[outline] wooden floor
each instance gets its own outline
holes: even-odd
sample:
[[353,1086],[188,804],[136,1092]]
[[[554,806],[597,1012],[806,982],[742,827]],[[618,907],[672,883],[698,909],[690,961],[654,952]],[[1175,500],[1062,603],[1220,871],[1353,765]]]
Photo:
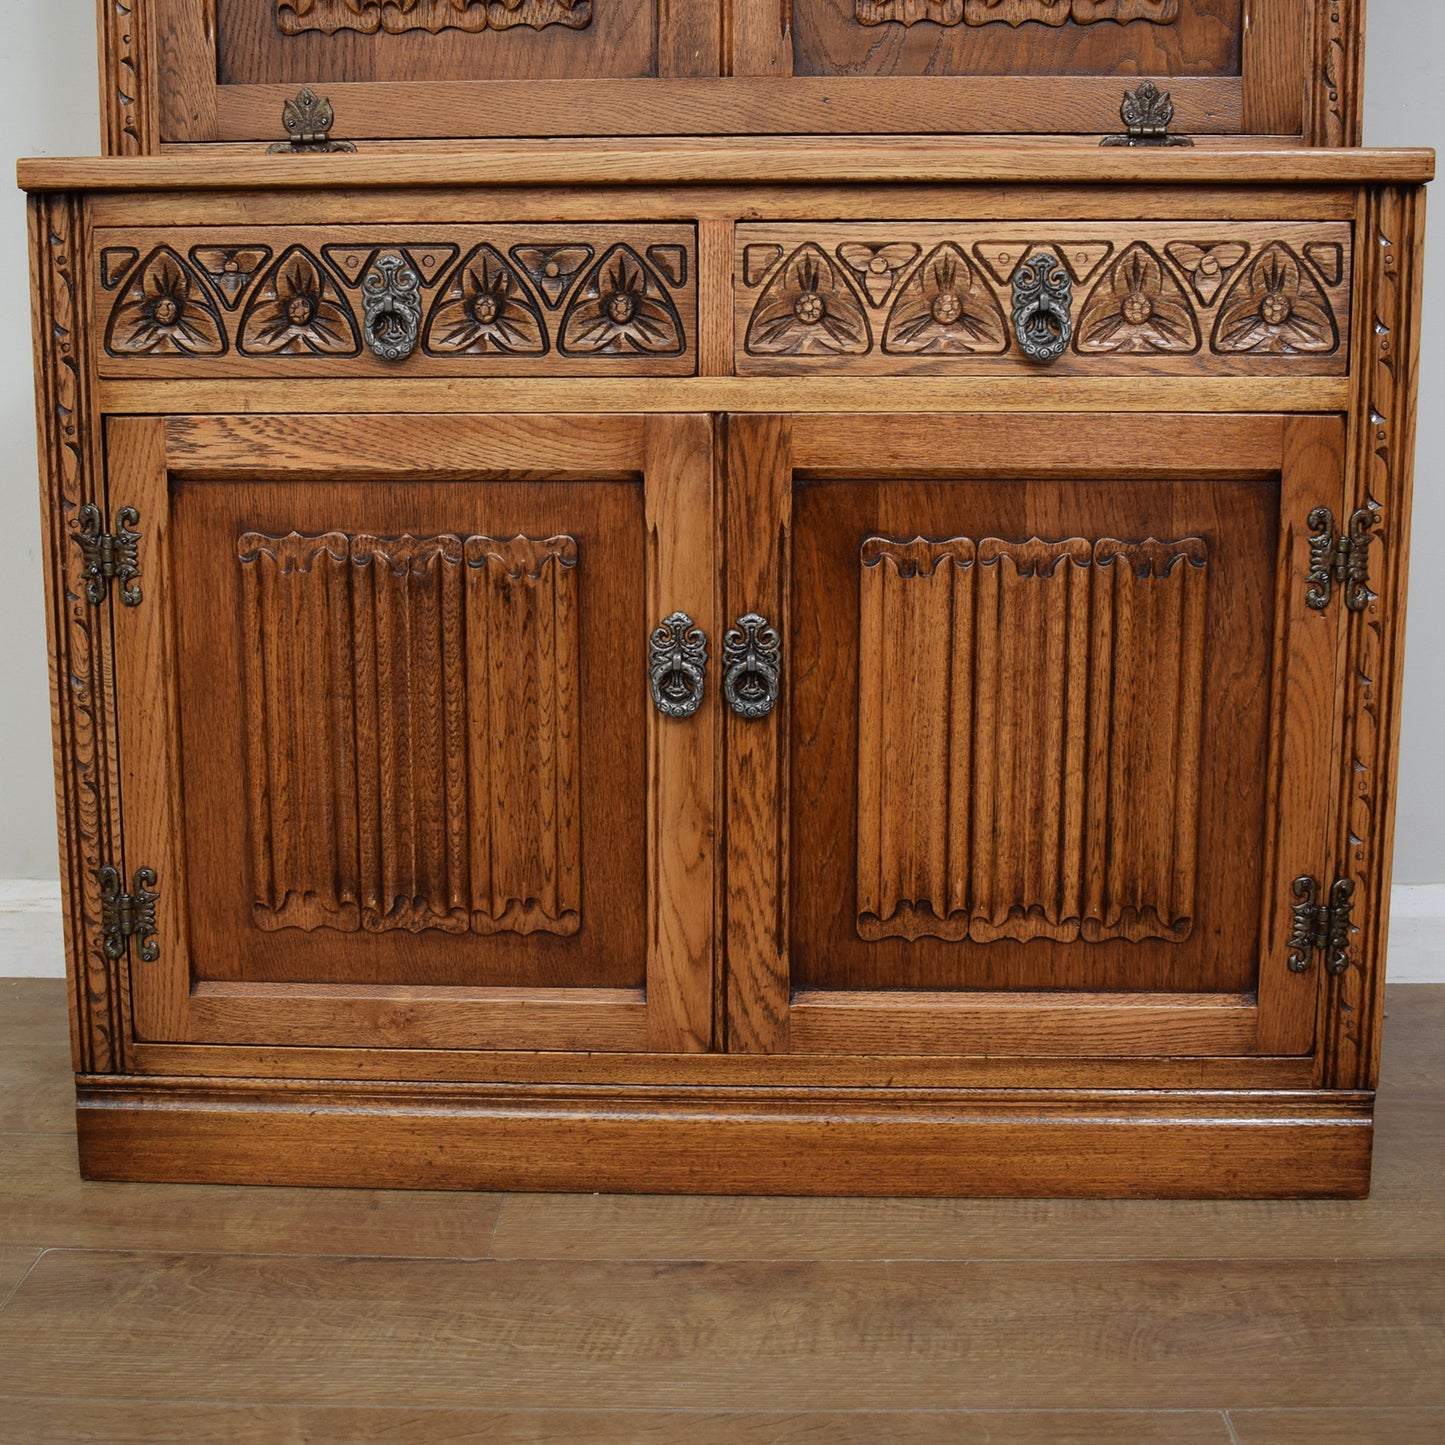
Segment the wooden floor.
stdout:
[[1445,985],[1390,990],[1373,1198],[1363,1203],[1139,1203],[492,1196],[81,1183],[76,1175],[62,984],[0,980],[0,1442],[504,1441],[633,1442],[1079,1442],[1259,1445],[1445,1441]]

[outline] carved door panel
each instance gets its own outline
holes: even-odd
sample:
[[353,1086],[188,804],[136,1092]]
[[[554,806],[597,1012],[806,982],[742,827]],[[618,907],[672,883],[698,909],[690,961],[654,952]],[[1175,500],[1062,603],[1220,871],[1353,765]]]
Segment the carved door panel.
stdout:
[[126,866],[158,875],[154,959],[136,958],[130,977],[136,1038],[155,1041],[380,1047],[694,1051],[710,1047],[712,1003],[712,791],[715,702],[678,721],[653,710],[644,660],[652,624],[676,610],[713,629],[711,422],[702,417],[346,417],[112,419],[106,434],[110,493],[139,513],[142,600],[115,618]]
[[1022,416],[728,418],[728,616],[762,613],[781,637],[779,705],[766,717],[727,717],[727,1046],[756,1052],[1232,1055],[1308,1053],[1312,1047],[1320,966],[1292,970],[1293,880],[1325,868],[1340,602],[1313,606],[1310,513],[1342,506],[1344,426],[1336,417]]

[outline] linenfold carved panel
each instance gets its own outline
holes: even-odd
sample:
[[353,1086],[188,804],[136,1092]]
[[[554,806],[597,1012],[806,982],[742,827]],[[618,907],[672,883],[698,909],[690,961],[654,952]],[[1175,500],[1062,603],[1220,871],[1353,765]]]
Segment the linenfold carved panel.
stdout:
[[580,927],[577,544],[573,537],[398,536],[245,533],[236,544],[242,579],[248,801],[254,920],[259,928],[573,934]]
[[863,939],[937,937],[949,940],[1183,940],[1194,926],[1208,552],[1203,538],[1130,542],[1111,539],[901,541],[872,536],[861,545],[857,927]]
[[962,25],[977,27],[1001,23],[1016,27],[1031,21],[1057,27],[1070,23],[1088,25],[1106,21],[1121,23],[1142,20],[1160,24],[1172,24],[1179,16],[1179,0],[855,0],[855,14],[860,25],[871,26],[893,22],[908,26],[925,21],[948,27]]
[[436,33],[449,29],[476,32],[525,26],[539,30],[554,24],[580,30],[591,24],[593,0],[276,0],[276,23],[282,35],[298,35],[312,30],[332,34],[345,29],[367,34],[418,31]]

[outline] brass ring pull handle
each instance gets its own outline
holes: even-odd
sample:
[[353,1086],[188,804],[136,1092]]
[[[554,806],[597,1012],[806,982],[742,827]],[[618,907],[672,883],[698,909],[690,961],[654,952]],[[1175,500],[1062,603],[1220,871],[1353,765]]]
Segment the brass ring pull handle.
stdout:
[[1021,264],[1014,275],[1012,321],[1019,346],[1028,359],[1042,363],[1052,362],[1065,353],[1072,337],[1072,282],[1066,269],[1054,255],[1046,251],[1040,251]]
[[696,713],[703,699],[707,658],[707,643],[705,634],[687,613],[678,611],[670,615],[652,631],[649,644],[649,674],[652,699],[657,710],[665,716],[680,719],[689,717]]
[[398,253],[390,252],[379,256],[362,281],[365,340],[371,351],[381,360],[392,362],[404,360],[415,350],[419,338],[422,316],[419,276]]
[[750,613],[738,619],[736,627],[725,632],[723,647],[725,668],[723,684],[724,698],[735,713],[743,718],[754,719],[768,715],[776,705],[780,694],[781,668],[781,645],[779,635],[760,614]]

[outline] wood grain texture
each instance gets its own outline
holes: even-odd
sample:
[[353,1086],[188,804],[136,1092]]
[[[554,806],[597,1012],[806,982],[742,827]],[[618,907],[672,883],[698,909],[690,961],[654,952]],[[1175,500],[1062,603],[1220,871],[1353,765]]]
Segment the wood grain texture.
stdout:
[[[927,1445],[944,1435],[959,1445],[1033,1445],[1045,1435],[1056,1445],[1115,1445],[1125,1437],[1134,1445],[1230,1445],[1223,1414],[1208,1411],[970,1412],[876,1412],[697,1410],[678,1409],[634,1410],[622,1406],[593,1410],[374,1408],[168,1404],[129,1401],[29,1400],[0,1395],[0,1440],[12,1445],[133,1445],[270,1445],[279,1440],[304,1440],[310,1445],[352,1445],[380,1440],[392,1445],[431,1445],[441,1438],[453,1445],[519,1445],[570,1437],[585,1439],[591,1445],[665,1445],[683,1438],[697,1445],[734,1445],[734,1441],[792,1445],[825,1439],[838,1445],[875,1445],[881,1439],[901,1445]],[[1353,1418],[1366,1425],[1378,1412],[1357,1412]],[[1406,1435],[1405,1445],[1427,1437]],[[1435,1418],[1435,1412],[1419,1412],[1419,1419]]]
[[74,1078],[61,1049],[37,1044],[5,1044],[4,1071],[7,1082],[0,1099],[0,1132],[32,1131],[63,1131],[73,1127]]
[[480,1193],[410,1191],[391,1193],[302,1189],[258,1190],[240,1186],[159,1185],[148,1192],[142,1209],[135,1187],[81,1180],[72,1126],[63,1132],[8,1134],[0,1138],[6,1166],[0,1182],[0,1244],[18,1252],[21,1246],[80,1249],[137,1248],[268,1255],[485,1258],[500,1203],[495,1196]]
[[1363,1197],[1368,1191],[1371,1132],[1368,1097],[1311,1093],[1265,1097],[1139,1093],[1134,1107],[1105,1093],[950,1091],[696,1090],[641,1092],[634,1088],[337,1086],[135,1080],[123,1091],[82,1081],[78,1114],[82,1172],[86,1178],[425,1188],[937,1196],[1223,1198]]
[[[0,1342],[15,1373],[36,1393],[64,1393],[74,1381],[47,1341],[59,1333],[90,1358],[88,1388],[98,1396],[367,1406],[407,1398],[415,1405],[486,1408],[526,1397],[538,1405],[726,1408],[745,1390],[754,1410],[1150,1407],[1191,1406],[1202,1396],[1228,1407],[1437,1406],[1442,1386],[1439,1261],[1114,1264],[823,1264],[577,1265],[565,1272],[531,1263],[331,1261],[56,1252],[45,1255],[0,1317]],[[116,1334],[106,1324],[115,1312],[144,1313],[145,1331]],[[1050,1368],[1039,1368],[1039,1313],[1050,1319]],[[1293,1370],[1278,1369],[1273,1342],[1292,1339]],[[273,1329],[278,1309],[290,1315],[285,1335]],[[710,1362],[702,1378],[685,1367],[701,1357]],[[1342,1332],[1357,1343],[1352,1351],[1333,1348]]]
[[[858,776],[858,930],[863,938],[935,936],[957,941],[1185,938],[1193,927],[1208,545],[1202,538],[1124,544],[1114,539],[1008,542],[996,538],[900,541],[870,536],[860,550],[860,682]],[[1150,827],[1122,827],[1123,819],[1143,817]]]
[[717,507],[712,421],[702,416],[651,418],[647,425],[646,520],[649,536],[647,616],[654,623],[678,611],[685,612],[713,643],[712,682],[698,711],[686,719],[665,718],[655,707],[648,710],[648,895],[650,899],[647,978],[650,1043],[660,1053],[702,1052],[712,1047],[717,935],[716,898],[716,852],[719,830],[720,710],[717,683],[719,629]]
[[733,0],[719,5],[623,0],[595,7],[587,0],[432,0],[399,6],[311,0],[269,5],[257,0],[132,0],[101,15],[103,103],[112,154],[151,152],[161,143],[276,138],[281,101],[303,82],[325,88],[338,109],[338,134],[387,136],[581,133],[633,135],[833,130],[868,135],[891,130],[1099,134],[1116,128],[1122,77],[1153,76],[1172,90],[1184,132],[1281,135],[1319,144],[1357,144],[1361,11],[1316,0],[1293,6],[1263,0],[1130,0],[1122,13],[1111,0],[1081,0],[1071,8],[1037,0],[937,0],[802,0],[783,9],[768,0]]
[[[1434,178],[1435,153],[1424,149],[1232,149],[1205,147],[1155,152],[1084,144],[1048,146],[979,145],[917,137],[886,144],[857,141],[852,143],[735,141],[709,143],[703,138],[647,149],[630,144],[480,143],[459,154],[405,152],[327,156],[324,171],[305,165],[284,165],[255,154],[226,155],[225,190],[351,190],[396,186],[423,190],[477,186],[614,186],[628,184],[742,184],[931,182],[1085,186],[1120,183],[1181,188],[1193,185],[1284,186],[1421,183]],[[214,158],[185,151],[124,161],[38,158],[16,162],[21,189],[101,192],[216,191],[218,180]]]
[[1431,1408],[1362,1410],[1343,1408],[1335,1410],[1229,1411],[1228,1420],[1238,1445],[1355,1445],[1362,1441],[1379,1441],[1394,1445],[1433,1445],[1445,1430],[1445,1410]]
[[72,990],[72,1055],[77,1069],[103,1071],[122,1068],[127,1027],[119,971],[101,948],[98,867],[116,861],[119,834],[115,713],[110,630],[86,598],[81,579],[82,556],[73,539],[81,507],[93,503],[109,519],[99,430],[95,424],[84,338],[90,325],[86,294],[76,267],[85,245],[84,207],[71,197],[32,200],[29,208],[37,425],[52,717],[65,944]]
[[[778,706],[766,717],[749,720],[729,711],[724,723],[725,829],[724,840],[727,1049],[740,1053],[786,1052],[789,969],[786,739],[790,689],[785,682]],[[748,613],[761,613],[783,637],[787,637],[791,526],[790,418],[733,416],[726,419],[726,509],[724,615],[730,626]],[[792,659],[785,647],[782,659],[785,679]]]
[[1132,225],[1034,221],[1031,225],[858,223],[830,226],[754,223],[736,227],[734,276],[737,370],[751,375],[848,371],[893,374],[995,373],[1038,368],[1024,356],[1015,335],[1013,281],[1038,254],[1048,254],[1069,279],[1072,345],[1048,367],[1049,375],[1140,374],[1340,374],[1347,368],[1352,256],[1349,226],[1332,223]]
[[573,934],[581,927],[577,589],[580,551],[573,537],[497,539],[478,535],[382,538],[339,533],[270,535],[246,531],[234,543],[242,578],[242,635],[250,641],[243,672],[255,924],[264,929],[552,933]]
[[[454,226],[438,228],[169,228],[163,233],[104,228],[92,240],[91,303],[105,317],[99,369],[112,374],[317,375],[693,374],[697,369],[697,241],[693,225],[606,227],[556,223],[550,226]],[[399,255],[417,276],[422,314],[415,351],[401,361],[382,361],[362,342],[366,278],[386,255]]]

